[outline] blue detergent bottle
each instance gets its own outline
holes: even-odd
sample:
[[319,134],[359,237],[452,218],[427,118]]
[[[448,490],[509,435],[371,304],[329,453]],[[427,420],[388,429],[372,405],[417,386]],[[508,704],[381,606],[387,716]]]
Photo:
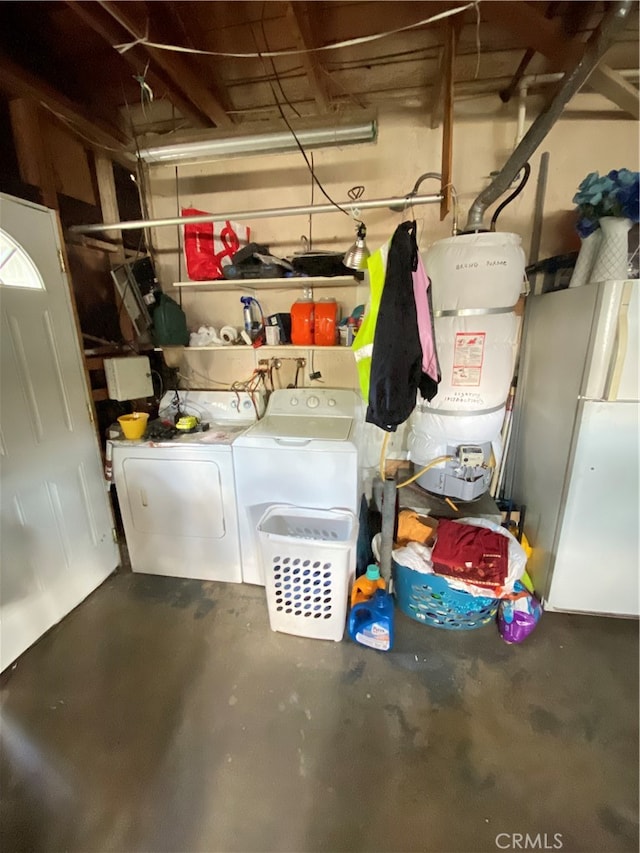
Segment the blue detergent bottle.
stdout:
[[392,648],[394,637],[394,611],[393,598],[386,590],[378,589],[370,600],[352,606],[349,616],[348,631],[351,638],[358,643],[382,651],[387,651]]

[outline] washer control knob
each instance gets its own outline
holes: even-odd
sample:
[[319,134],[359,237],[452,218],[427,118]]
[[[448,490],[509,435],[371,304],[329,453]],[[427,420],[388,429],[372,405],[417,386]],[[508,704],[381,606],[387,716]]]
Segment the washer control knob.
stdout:
[[243,408],[246,409],[250,409],[252,406],[252,404],[250,400],[245,400],[243,403]]
[[293,397],[292,399],[291,397],[290,403],[292,406],[296,406],[299,404],[299,400],[297,397]]
[[336,406],[336,402],[335,399],[331,398],[328,401],[328,406],[330,407],[334,407]]
[[316,408],[319,406],[320,402],[319,398],[317,396],[313,395],[307,398],[307,407],[312,408]]

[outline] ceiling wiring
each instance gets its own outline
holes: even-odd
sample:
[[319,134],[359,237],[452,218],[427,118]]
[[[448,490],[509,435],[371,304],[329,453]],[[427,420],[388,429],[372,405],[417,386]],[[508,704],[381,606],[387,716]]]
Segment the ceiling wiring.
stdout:
[[[294,106],[289,101],[284,91],[281,80],[272,57],[269,57],[270,64],[272,69],[283,99],[298,118],[301,118],[300,114]],[[261,13],[260,24],[265,45],[268,49],[268,41],[266,33],[265,22],[264,18],[265,4],[263,0]]]
[[[327,192],[315,173],[314,167],[286,115],[283,109],[271,80],[268,80],[276,106],[282,119],[286,125],[303,157],[311,175],[313,180],[327,200],[337,209],[351,218],[353,214],[336,202]],[[262,9],[262,18],[264,21],[265,2],[263,0]],[[263,33],[267,47],[266,34],[263,29]],[[260,54],[261,61],[263,56],[268,55],[268,53]],[[274,65],[274,73],[278,76]],[[254,41],[257,43],[254,33]]]
[[471,8],[476,7],[481,0],[474,1],[452,9],[446,10],[423,20],[387,31],[312,48],[296,49],[290,49],[260,53],[231,52],[206,50],[150,41],[148,35],[148,22],[147,20],[146,34],[129,42],[113,45],[114,49],[123,54],[139,44],[159,50],[200,55],[233,58],[255,58],[299,55],[332,50],[363,44],[382,39],[403,32],[418,28],[462,13]]

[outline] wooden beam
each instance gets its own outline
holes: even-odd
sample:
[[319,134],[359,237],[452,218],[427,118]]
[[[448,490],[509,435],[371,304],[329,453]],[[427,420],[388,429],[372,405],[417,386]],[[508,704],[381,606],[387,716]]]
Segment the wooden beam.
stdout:
[[[191,68],[187,60],[180,55],[165,51],[155,50],[142,44],[144,51],[148,53],[155,65],[167,73],[174,84],[184,92],[198,109],[216,126],[231,126],[231,120],[224,108],[216,98],[203,83],[201,79]],[[143,27],[134,19],[129,8],[129,4],[117,5],[111,0],[98,0],[101,7],[107,11],[118,24],[122,27],[135,39],[143,39],[146,34]]]
[[[285,18],[296,49],[307,51],[317,46],[314,39],[310,22],[311,9],[307,2],[286,2]],[[298,56],[305,70],[316,105],[321,113],[326,113],[330,106],[330,98],[326,81],[317,53],[303,53]]]
[[[194,127],[206,127],[211,124],[204,115],[182,91],[174,85],[170,78],[153,68],[149,68],[146,78],[156,97],[166,94],[167,98]],[[127,40],[127,33],[95,2],[79,2],[79,0],[67,0],[68,4],[83,22],[104,39],[110,46]],[[148,54],[138,45],[123,53],[122,57],[135,71],[138,75],[143,73],[148,60]]]
[[[107,222],[120,222],[120,215],[113,170],[113,164],[110,159],[101,153],[96,153],[94,161],[103,220]],[[133,341],[136,337],[135,329],[131,320],[124,308],[124,298],[119,296],[114,284],[112,284],[115,304],[119,307],[118,316],[121,333],[125,341]],[[109,260],[110,264],[114,266],[125,261],[125,252],[122,240],[122,231],[116,231],[117,239],[117,250]]]
[[[112,161],[102,153],[96,153],[94,157],[94,163],[103,220],[105,222],[120,222],[120,216]],[[122,232],[116,230],[115,234],[118,242],[115,258],[120,263],[124,262],[124,250],[122,242]]]
[[600,94],[603,95],[636,120],[640,120],[639,91],[628,82],[617,72],[608,66],[600,64],[594,70],[588,80],[588,85]]
[[[507,103],[515,93],[519,83],[527,68],[534,56],[536,51],[531,48],[527,48],[521,60],[514,76],[508,87],[499,92],[499,96],[504,103]],[[545,12],[545,18],[551,19],[557,10],[559,3],[554,1],[549,3]],[[582,4],[577,0],[578,6]],[[574,30],[571,35],[575,34]]]
[[45,143],[44,124],[38,104],[31,99],[13,99],[9,105],[12,130],[21,179],[24,183],[37,187],[40,192],[42,205],[55,210],[59,209],[55,179],[49,151]]
[[[574,67],[581,60],[586,44],[578,39],[566,39],[563,34],[563,26],[560,20],[548,20],[537,12],[527,3],[520,0],[509,0],[509,2],[496,2],[496,0],[485,0],[481,5],[482,14],[496,25],[503,26],[522,39],[525,44],[545,56],[556,64],[557,69],[566,71]],[[638,119],[638,95],[636,90],[611,68],[601,62],[589,77],[588,83],[595,91],[604,96],[633,117]]]
[[48,83],[15,63],[7,56],[0,52],[0,89],[13,96],[29,99],[42,104],[48,109],[69,123],[95,147],[105,146],[119,152],[124,152],[129,140],[119,129],[98,119],[91,118],[84,108],[57,90]]
[[558,71],[561,65],[574,65],[582,56],[584,49],[584,43],[577,40],[567,40],[563,33],[562,22],[558,19],[547,19],[527,3],[520,0],[510,0],[503,2],[496,0],[483,0],[480,7],[482,17],[496,26],[506,29],[522,41],[523,46],[531,48],[558,63]]
[[445,25],[444,45],[439,55],[439,59],[438,70],[432,90],[430,101],[428,109],[430,114],[430,128],[437,129],[440,125],[442,115],[443,97],[444,86],[447,74],[447,64],[449,60],[447,53],[447,42],[451,27],[453,27],[454,35],[454,58],[460,36],[464,23],[464,14],[460,14]]
[[447,28],[444,49],[444,65],[443,70],[445,79],[444,86],[444,101],[442,139],[441,190],[443,196],[440,208],[440,220],[443,221],[449,213],[451,206],[451,191],[453,156],[453,114],[454,92],[454,72],[456,45],[455,23],[450,22]]
[[[155,3],[153,9],[153,17],[154,33],[159,33],[163,41],[177,41],[186,47],[193,48],[198,46],[192,37],[190,27],[185,24],[182,7],[188,4],[163,2],[159,4]],[[194,55],[188,58],[192,66],[226,114],[234,108],[224,81],[219,73],[214,58]]]

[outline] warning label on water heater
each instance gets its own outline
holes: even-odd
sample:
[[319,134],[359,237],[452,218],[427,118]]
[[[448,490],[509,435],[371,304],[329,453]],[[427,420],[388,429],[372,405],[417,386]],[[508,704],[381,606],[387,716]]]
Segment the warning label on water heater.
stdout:
[[452,386],[479,386],[481,381],[486,332],[475,333],[465,332],[457,332],[455,338],[452,381]]

